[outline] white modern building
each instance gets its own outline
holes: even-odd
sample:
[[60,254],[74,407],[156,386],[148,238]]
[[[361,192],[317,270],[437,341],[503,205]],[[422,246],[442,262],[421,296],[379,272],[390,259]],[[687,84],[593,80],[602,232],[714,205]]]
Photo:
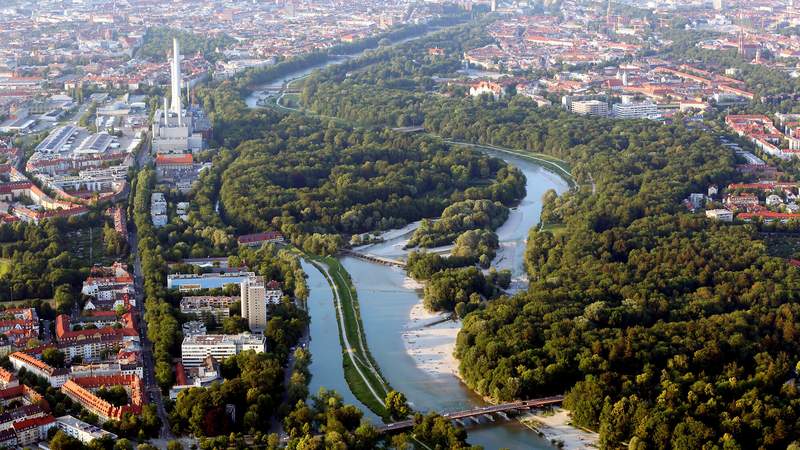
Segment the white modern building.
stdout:
[[252,277],[241,283],[241,305],[242,317],[248,320],[249,327],[252,331],[265,329],[267,324],[267,311],[266,288],[262,277]]
[[266,352],[266,339],[262,336],[245,333],[237,335],[203,335],[189,336],[185,337],[182,343],[182,362],[185,367],[197,367],[201,365],[208,356],[212,356],[215,360],[220,361],[244,351],[253,350],[258,353]]
[[167,203],[164,194],[156,192],[151,194],[151,217],[153,226],[157,228],[165,226],[168,220],[167,213]]
[[725,222],[733,222],[733,212],[729,210],[725,209],[713,209],[705,211],[706,217],[715,220]]
[[612,107],[612,116],[617,119],[656,119],[660,117],[660,113],[657,106],[650,102],[625,102],[621,103],[615,104]]
[[56,425],[60,431],[64,432],[65,434],[78,440],[85,444],[88,444],[95,440],[108,436],[113,440],[117,440],[117,435],[104,430],[96,426],[78,419],[70,415],[56,418]]
[[608,115],[608,104],[604,101],[593,99],[574,99],[570,96],[564,96],[562,99],[562,106],[567,110],[573,113],[583,115],[606,116]]

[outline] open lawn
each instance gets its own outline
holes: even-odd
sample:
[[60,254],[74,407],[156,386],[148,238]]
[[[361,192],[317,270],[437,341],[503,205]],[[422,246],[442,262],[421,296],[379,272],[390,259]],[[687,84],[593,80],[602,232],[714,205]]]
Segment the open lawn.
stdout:
[[546,224],[543,224],[539,231],[547,231],[551,233],[555,236],[558,236],[566,232],[566,225],[559,223],[550,223]]
[[11,261],[7,259],[1,258],[0,259],[0,276],[2,276],[10,272],[11,270]]

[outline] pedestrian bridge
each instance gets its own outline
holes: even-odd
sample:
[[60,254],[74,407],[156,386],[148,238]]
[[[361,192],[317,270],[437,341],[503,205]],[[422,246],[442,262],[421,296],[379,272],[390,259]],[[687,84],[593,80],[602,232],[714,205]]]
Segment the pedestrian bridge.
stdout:
[[[485,417],[494,422],[494,415],[496,414],[508,420],[508,414],[512,413],[561,404],[563,401],[564,395],[550,397],[519,401],[496,405],[475,408],[467,410],[445,413],[441,415],[464,426],[466,420],[471,420],[479,424],[478,418]],[[414,423],[412,419],[387,424],[377,427],[377,432],[382,433],[401,431],[406,430],[413,427]]]
[[346,249],[342,249],[339,253],[345,256],[349,256],[360,259],[375,263],[391,266],[400,267],[405,267],[405,262],[398,260],[393,259],[369,254],[361,253],[351,250]]

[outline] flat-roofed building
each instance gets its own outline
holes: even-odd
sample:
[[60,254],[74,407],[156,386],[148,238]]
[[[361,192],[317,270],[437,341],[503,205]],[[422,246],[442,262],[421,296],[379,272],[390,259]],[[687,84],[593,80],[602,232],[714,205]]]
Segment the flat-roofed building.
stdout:
[[188,336],[184,338],[182,345],[182,361],[184,366],[189,367],[197,367],[203,364],[203,361],[209,356],[213,357],[216,361],[221,361],[229,357],[234,356],[243,351],[252,350],[258,353],[266,352],[266,339],[262,336],[243,333],[238,335],[206,335]]
[[608,115],[608,105],[606,102],[598,100],[581,100],[571,102],[570,111],[576,114],[583,115],[604,116]]
[[78,154],[98,154],[105,153],[110,147],[114,139],[114,137],[104,132],[93,134],[85,139],[73,153]]
[[78,133],[78,128],[72,125],[65,125],[54,130],[36,147],[35,151],[42,153],[61,153],[65,151],[70,139]]
[[96,426],[78,419],[70,415],[67,415],[56,418],[56,425],[61,431],[85,444],[88,444],[96,439],[108,437],[115,441],[118,437],[116,434],[106,431]]
[[617,119],[655,119],[661,116],[659,111],[657,105],[649,102],[625,102],[612,105],[612,116]]
[[230,306],[236,301],[240,299],[236,297],[224,296],[189,296],[181,299],[180,305],[180,309],[183,314],[194,314],[199,317],[205,319],[209,317],[214,317],[219,324],[230,315]]
[[250,277],[241,284],[241,305],[242,317],[248,320],[248,325],[251,330],[265,330],[267,323],[267,292],[263,277]]

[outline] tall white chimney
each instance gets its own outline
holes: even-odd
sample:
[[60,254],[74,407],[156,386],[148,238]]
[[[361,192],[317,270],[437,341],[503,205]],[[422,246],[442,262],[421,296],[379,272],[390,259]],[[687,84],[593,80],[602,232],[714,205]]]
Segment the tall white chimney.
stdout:
[[171,72],[171,110],[180,116],[182,107],[181,102],[181,91],[180,87],[181,81],[181,69],[180,65],[181,59],[179,44],[177,38],[173,38],[173,54]]
[[167,107],[167,104],[168,106],[166,95],[163,100],[164,102],[163,116],[164,120],[164,127],[167,128],[169,127],[169,111]]

